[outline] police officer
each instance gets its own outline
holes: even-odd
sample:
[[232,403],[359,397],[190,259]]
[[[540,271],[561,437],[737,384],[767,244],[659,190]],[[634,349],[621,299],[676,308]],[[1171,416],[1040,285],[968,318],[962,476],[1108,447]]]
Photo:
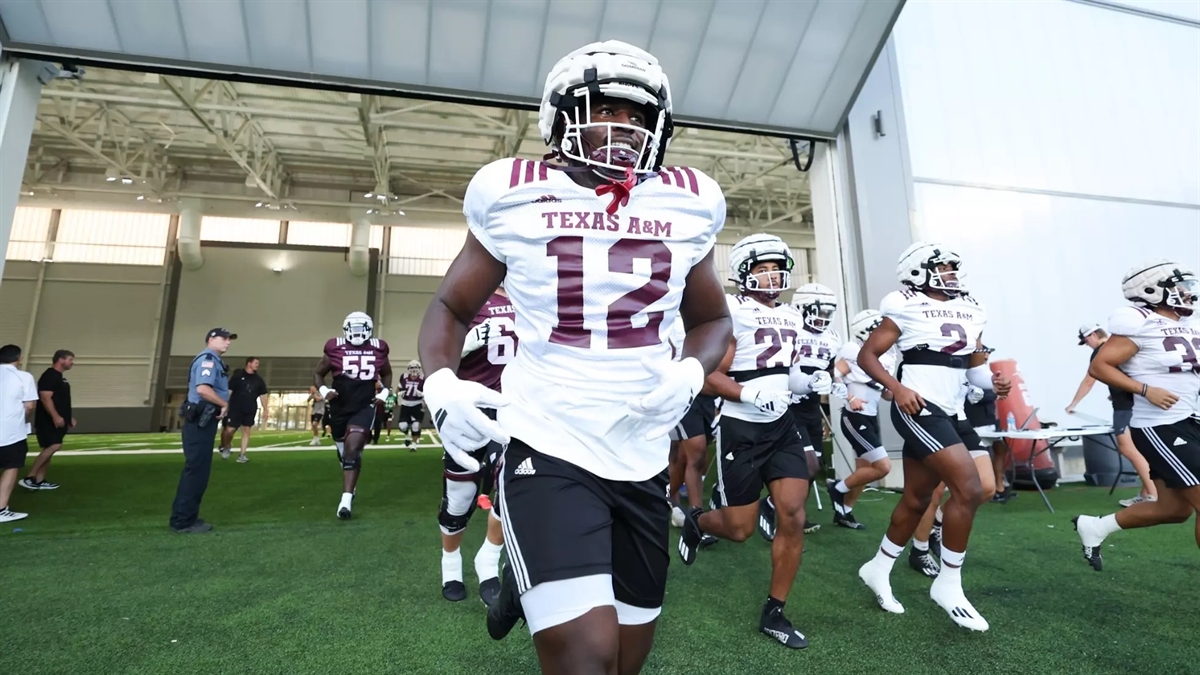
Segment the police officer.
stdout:
[[221,358],[237,335],[223,328],[214,328],[206,334],[206,348],[193,360],[190,370],[187,399],[181,407],[180,414],[183,421],[182,440],[185,461],[174,502],[170,523],[172,530],[179,533],[201,533],[211,531],[212,525],[198,518],[200,503],[209,480],[218,421],[227,414],[229,393],[227,367]]

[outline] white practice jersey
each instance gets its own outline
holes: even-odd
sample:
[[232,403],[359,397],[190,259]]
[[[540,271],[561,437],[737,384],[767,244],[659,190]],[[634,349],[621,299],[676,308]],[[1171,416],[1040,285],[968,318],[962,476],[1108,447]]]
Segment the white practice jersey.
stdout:
[[[801,317],[800,326],[796,339],[794,360],[790,371],[794,373],[798,371],[810,375],[818,371],[829,371],[840,348],[842,341],[835,331],[828,329],[820,333],[813,333],[803,327],[802,316],[797,310],[797,315]],[[810,401],[816,401],[820,396],[811,393],[801,397]],[[809,401],[805,405],[813,405]]]
[[[880,305],[880,314],[896,323],[902,333],[896,345],[901,352],[923,348],[950,355],[967,357],[974,352],[986,322],[986,311],[973,297],[963,296],[944,301],[935,300],[916,290],[908,289],[887,294]],[[966,383],[966,370],[936,365],[910,364],[903,365],[901,383],[919,394],[928,403],[934,404],[950,415],[956,417],[963,413],[965,400],[963,394]]]
[[[745,295],[727,295],[732,322],[735,352],[728,374],[740,384],[763,390],[788,391],[789,368],[795,357],[797,336],[802,331],[800,315],[789,305],[781,303],[771,308]],[[736,419],[753,422],[772,422],[782,415],[764,412],[755,406],[741,401],[727,400],[722,407],[722,413]]]
[[471,234],[507,269],[505,287],[516,313],[516,333],[521,347],[503,373],[502,388],[512,403],[498,410],[498,422],[507,432],[542,453],[567,461],[605,479],[639,481],[658,475],[668,464],[669,438],[645,441],[646,426],[629,412],[628,403],[650,392],[658,382],[639,361],[644,357],[666,361],[672,359],[668,337],[676,324],[686,276],[712,249],[725,218],[725,199],[719,186],[709,177],[691,168],[668,168],[643,180],[631,191],[628,203],[612,214],[605,212],[614,199],[576,184],[567,174],[542,162],[506,158],[483,167],[472,180],[464,198],[464,211]]
[[676,362],[682,360],[682,353],[685,336],[685,331],[682,320],[675,321],[668,339],[673,352],[673,358]]
[[[882,386],[877,383],[859,366],[857,361],[861,344],[853,340],[845,343],[837,355],[837,359],[844,360],[849,368],[849,373],[844,376],[843,380],[847,387],[848,394],[864,402],[864,408],[856,413],[876,417],[883,390]],[[895,349],[890,349],[879,357],[879,361],[889,374],[894,374],[897,362],[897,353]]]
[[1159,408],[1140,395],[1134,394],[1131,427],[1143,428],[1175,423],[1190,416],[1200,415],[1200,365],[1196,356],[1200,353],[1200,318],[1194,315],[1175,321],[1141,307],[1127,306],[1118,309],[1109,320],[1109,334],[1124,336],[1137,344],[1138,352],[1120,367],[1130,378],[1147,385],[1164,389],[1178,396],[1178,401],[1168,411]]

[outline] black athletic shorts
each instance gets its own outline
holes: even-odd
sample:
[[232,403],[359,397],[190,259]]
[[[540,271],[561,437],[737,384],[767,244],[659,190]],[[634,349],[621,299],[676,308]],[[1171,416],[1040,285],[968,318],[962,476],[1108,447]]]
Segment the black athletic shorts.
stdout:
[[711,442],[715,436],[714,421],[716,414],[716,397],[701,394],[694,400],[684,417],[670,435],[672,440],[686,440],[704,435],[707,442]]
[[923,410],[917,416],[911,416],[901,411],[898,405],[891,405],[891,414],[893,426],[904,440],[903,456],[921,461],[944,448],[963,443],[969,451],[983,449],[980,438],[967,420],[959,420],[935,405],[927,402]]
[[324,419],[324,415],[320,413],[316,413],[311,415],[311,422],[319,424]]
[[228,428],[254,427],[256,423],[257,409],[249,410],[237,410],[230,408],[224,420],[224,426]]
[[1168,488],[1183,489],[1200,485],[1200,420],[1190,417],[1175,423],[1143,428],[1131,427],[1131,436],[1136,448],[1149,463],[1151,479],[1162,480]]
[[1114,409],[1113,414],[1113,421],[1112,425],[1114,430],[1114,434],[1119,436],[1129,430],[1132,416],[1132,410],[1128,409]]
[[634,607],[653,609],[663,606],[669,560],[670,508],[667,471],[647,480],[635,482],[606,480],[566,461],[539,453],[515,437],[505,450],[499,483],[499,513],[503,523],[507,553],[522,594],[538,584],[601,574],[611,574],[615,599]]
[[805,443],[791,415],[785,414],[773,422],[750,422],[723,415],[719,424],[717,440],[719,456],[718,465],[717,501],[724,506],[743,506],[757,501],[764,485],[781,478],[796,478],[808,480],[810,476],[804,450]]
[[423,419],[423,409],[421,404],[415,405],[401,405],[396,408],[396,420],[397,424],[402,425],[406,424],[411,425],[415,424],[419,426]]
[[846,438],[852,446],[858,458],[874,451],[882,445],[878,415],[868,415],[844,409],[841,414],[841,426]]
[[792,404],[789,408],[797,429],[800,433],[806,450],[810,448],[820,457],[824,447],[824,427],[819,400],[810,396],[799,403]]
[[26,438],[14,443],[0,447],[0,471],[11,469],[19,469],[24,468],[28,453],[28,444]]
[[38,446],[43,449],[56,445],[62,444],[69,430],[66,426],[60,428],[54,426],[52,422],[47,421],[44,425],[36,426],[35,432]]
[[328,422],[332,432],[332,436],[335,441],[343,441],[350,426],[360,427],[365,432],[370,432],[374,427],[375,410],[374,401],[356,410],[343,410],[336,408],[331,409]]

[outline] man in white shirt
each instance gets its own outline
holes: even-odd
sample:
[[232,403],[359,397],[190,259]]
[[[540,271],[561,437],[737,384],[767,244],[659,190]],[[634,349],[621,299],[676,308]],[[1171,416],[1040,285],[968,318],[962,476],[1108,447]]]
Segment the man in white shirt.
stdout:
[[21,350],[17,345],[0,346],[0,524],[26,518],[28,514],[12,511],[9,507],[9,499],[16,483],[18,471],[24,467],[28,452],[27,438],[31,428],[29,422],[38,399],[37,388],[32,375],[19,369]]

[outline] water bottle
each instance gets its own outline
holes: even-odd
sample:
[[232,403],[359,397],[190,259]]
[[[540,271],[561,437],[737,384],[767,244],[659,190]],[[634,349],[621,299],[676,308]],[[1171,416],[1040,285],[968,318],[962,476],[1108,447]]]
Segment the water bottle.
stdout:
[[1007,415],[1006,420],[1006,425],[1005,430],[1009,431],[1016,430],[1016,422],[1014,414],[1010,411]]

